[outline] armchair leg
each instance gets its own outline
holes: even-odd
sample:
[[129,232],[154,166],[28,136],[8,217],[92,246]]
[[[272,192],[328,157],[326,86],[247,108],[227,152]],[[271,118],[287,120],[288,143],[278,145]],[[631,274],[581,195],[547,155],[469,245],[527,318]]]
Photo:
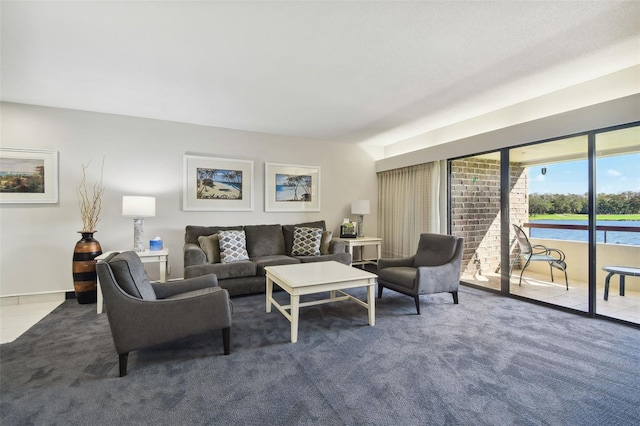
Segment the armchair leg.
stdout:
[[122,377],[126,376],[127,372],[127,370],[128,352],[123,354],[119,354],[119,376]]
[[421,315],[420,309],[420,305],[419,296],[417,295],[415,295],[414,298],[417,311],[417,314],[420,315]]
[[225,327],[227,328],[222,329],[224,351],[225,356],[226,355],[230,354],[230,327]]
[[449,292],[452,294],[453,298],[454,304],[458,304],[458,292],[456,291],[452,291],[454,292]]
[[379,282],[378,285],[378,298],[381,298],[382,296],[383,288],[384,288]]

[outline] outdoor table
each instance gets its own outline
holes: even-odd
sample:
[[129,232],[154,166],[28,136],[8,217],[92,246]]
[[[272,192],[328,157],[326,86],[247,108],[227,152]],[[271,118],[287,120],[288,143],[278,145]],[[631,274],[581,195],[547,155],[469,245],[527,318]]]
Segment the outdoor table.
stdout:
[[609,288],[610,280],[613,275],[618,274],[620,275],[619,282],[619,292],[620,296],[624,296],[625,290],[625,276],[640,276],[640,268],[635,267],[619,266],[605,266],[601,268],[607,272],[609,272],[605,280],[604,300],[608,300]]

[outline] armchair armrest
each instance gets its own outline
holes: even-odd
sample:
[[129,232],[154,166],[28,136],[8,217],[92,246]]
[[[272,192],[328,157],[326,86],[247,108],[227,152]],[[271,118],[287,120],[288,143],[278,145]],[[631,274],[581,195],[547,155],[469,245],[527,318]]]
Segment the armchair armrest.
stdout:
[[178,294],[209,287],[214,287],[218,286],[218,281],[215,274],[208,274],[202,276],[176,281],[172,281],[165,283],[151,283],[158,299],[164,299]]
[[183,248],[184,262],[184,267],[195,265],[199,265],[207,263],[206,255],[199,245],[192,243],[186,243]]
[[460,280],[460,261],[456,261],[445,264],[436,266],[422,266],[417,268],[416,282],[420,290],[421,294],[425,293],[429,294],[433,293],[444,292],[457,291]]
[[557,261],[563,262],[565,258],[565,255],[563,251],[559,249],[549,247],[541,244],[532,245],[532,255],[545,255],[555,257],[557,257]]
[[385,268],[392,267],[413,267],[414,263],[415,255],[407,258],[385,259],[379,259],[377,267],[378,271]]

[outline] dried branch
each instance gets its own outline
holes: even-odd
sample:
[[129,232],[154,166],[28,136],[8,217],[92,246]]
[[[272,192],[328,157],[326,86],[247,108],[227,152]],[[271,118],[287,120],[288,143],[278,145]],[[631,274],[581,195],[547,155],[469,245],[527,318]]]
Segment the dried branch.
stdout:
[[86,172],[91,162],[82,165],[82,178],[78,188],[78,196],[80,207],[81,216],[83,221],[83,228],[81,232],[95,232],[98,223],[102,205],[102,196],[104,192],[103,182],[104,162],[104,157],[103,159],[100,176],[100,180],[92,186],[91,195],[87,189]]

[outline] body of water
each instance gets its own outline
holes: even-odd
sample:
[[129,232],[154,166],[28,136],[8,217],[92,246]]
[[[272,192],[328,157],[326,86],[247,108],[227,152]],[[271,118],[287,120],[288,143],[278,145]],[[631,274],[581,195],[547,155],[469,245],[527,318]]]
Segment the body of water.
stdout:
[[[530,237],[537,238],[588,242],[588,230],[582,230],[543,229],[534,228],[529,228]],[[620,244],[640,246],[640,232],[628,232],[606,231],[606,240],[607,244]],[[640,221],[598,221],[596,225],[611,226],[617,226],[638,227],[640,230]],[[588,221],[540,220],[531,220],[530,223],[549,224],[563,224],[588,225]],[[597,231],[597,243],[604,243],[605,239],[605,231]]]

